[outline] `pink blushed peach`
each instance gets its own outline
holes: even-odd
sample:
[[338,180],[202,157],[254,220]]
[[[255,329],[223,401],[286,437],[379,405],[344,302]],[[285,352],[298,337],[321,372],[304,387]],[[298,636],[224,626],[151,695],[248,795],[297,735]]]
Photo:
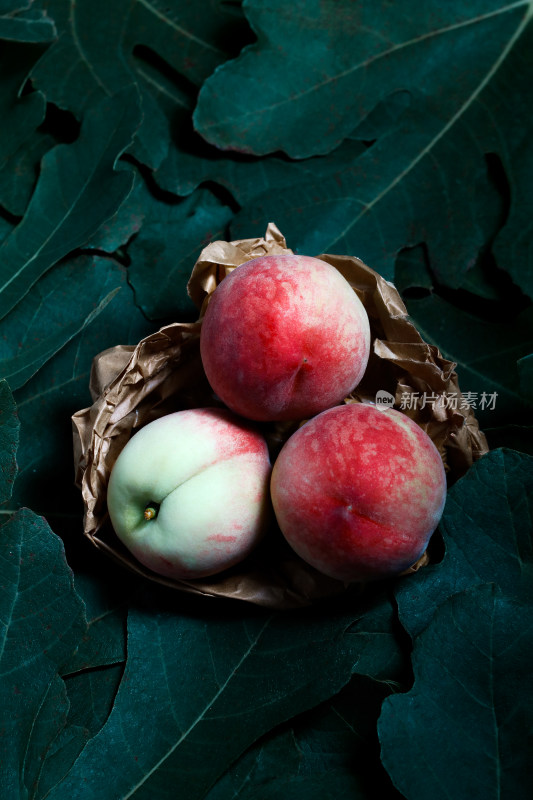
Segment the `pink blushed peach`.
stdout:
[[117,535],[138,561],[156,573],[173,579],[193,579],[218,573],[241,561],[253,550],[263,536],[271,514],[269,487],[271,467],[266,440],[246,421],[222,409],[196,408],[167,415],[146,425],[132,437],[121,452],[111,472],[107,500],[111,521]]
[[392,409],[382,410],[367,404],[346,404],[323,412],[307,422],[288,439],[275,461],[271,482],[271,493],[275,514],[282,532],[290,545],[300,557],[326,575],[347,582],[382,578],[400,573],[415,563],[424,552],[442,514],[446,495],[446,477],[440,454],[428,435],[405,415]]
[[258,421],[295,420],[307,418],[339,403],[357,386],[367,366],[370,347],[370,329],[366,310],[351,286],[338,270],[320,259],[296,255],[276,255],[256,258],[238,267],[221,282],[211,297],[202,324],[200,346],[204,370],[213,390],[228,407],[240,415]]

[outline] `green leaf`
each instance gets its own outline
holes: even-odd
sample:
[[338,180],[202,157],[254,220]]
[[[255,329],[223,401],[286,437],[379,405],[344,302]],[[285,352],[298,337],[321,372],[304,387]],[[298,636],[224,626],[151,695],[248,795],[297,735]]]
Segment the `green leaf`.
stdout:
[[434,288],[434,279],[429,268],[427,257],[424,247],[419,245],[411,248],[407,248],[401,251],[396,259],[395,270],[395,285],[405,302],[408,302],[407,292],[413,289],[420,293],[422,290],[428,295]]
[[87,740],[87,731],[79,726],[67,726],[67,718],[69,707],[65,684],[58,674],[51,681],[33,722],[25,754],[23,769],[23,781],[29,792],[30,797],[44,797],[48,788],[56,782],[74,761]]
[[3,326],[6,332],[6,339],[0,343],[0,375],[8,380],[14,391],[22,386],[57,352],[88,325],[96,319],[120,289],[114,288],[103,295],[101,287],[109,263],[101,259],[82,256],[56,266],[35,283],[28,293],[3,320]]
[[496,0],[480,0],[474,4],[455,2],[443,5],[435,0],[425,5],[423,14],[406,15],[403,7],[367,1],[359,3],[310,0],[299,4],[298,13],[287,15],[282,1],[248,0],[244,9],[259,40],[238,57],[219,68],[203,85],[195,115],[195,126],[204,138],[221,148],[263,154],[281,149],[297,159],[332,151],[343,140],[385,94],[396,89],[416,90],[426,113],[438,98],[441,124],[449,127],[490,77],[523,30],[529,6],[526,2],[507,6]]
[[94,283],[103,297],[120,289],[99,316],[97,323],[86,327],[40,369],[32,379],[15,393],[21,425],[21,439],[18,452],[19,472],[15,487],[13,503],[29,504],[53,522],[55,531],[68,522],[68,540],[72,539],[72,524],[81,539],[81,499],[79,490],[73,485],[73,465],[71,415],[92,402],[89,390],[90,371],[94,356],[105,349],[120,344],[135,344],[154,329],[133,303],[133,293],[127,282],[126,270],[111,260],[94,259]]
[[73,763],[87,739],[87,731],[77,726],[68,726],[62,730],[50,748],[40,774],[36,797],[45,799],[52,786],[57,784],[63,776],[66,769]]
[[13,229],[13,225],[6,220],[0,216],[0,245],[4,239],[10,234]]
[[86,605],[87,630],[76,652],[65,666],[63,674],[74,677],[74,673],[109,665],[122,664],[126,659],[126,628],[127,604],[133,594],[133,587],[128,588],[126,580],[116,583],[116,569],[113,563],[112,571],[101,568],[89,574],[85,574],[77,569],[75,576],[76,589]]
[[258,159],[231,153],[223,153],[201,142],[198,137],[194,142],[194,147],[179,144],[175,147],[170,148],[168,155],[154,174],[157,183],[163,189],[181,196],[190,195],[202,182],[213,181],[227,188],[238,203],[245,204],[253,196],[275,186],[285,186],[308,175],[309,169],[307,162],[290,162],[274,156],[262,159]]
[[[449,118],[443,105],[444,95],[425,81],[410,90],[411,102],[395,124],[362,155],[353,160],[345,158],[343,166],[330,175],[300,182],[283,191],[266,191],[245,206],[232,227],[233,237],[251,236],[270,221],[275,221],[296,251],[312,254],[323,252],[356,254],[390,281],[395,280],[394,263],[399,250],[425,242],[432,271],[440,284],[452,287],[469,286],[481,253],[494,241],[505,234],[510,190],[512,207],[527,214],[525,196],[529,183],[520,176],[520,153],[530,136],[531,120],[527,112],[533,99],[530,73],[522,67],[533,42],[533,26],[528,24],[528,5],[509,6],[508,12],[488,18],[476,33],[476,42],[461,52],[466,59],[493,39],[483,37],[483,25],[499,25],[501,34],[512,17],[518,26],[503,50],[490,61],[489,69],[461,100]],[[531,262],[527,247],[527,235],[515,231],[517,247],[505,246],[501,257],[497,248],[498,263],[529,296],[533,295]],[[452,74],[456,64],[447,47],[442,47]],[[285,130],[287,126],[268,124],[264,131]],[[497,181],[492,174],[496,163],[501,174]],[[445,97],[451,99],[455,89],[447,87]],[[447,4],[447,9],[460,8],[462,3]]]
[[277,156],[258,158],[230,152],[222,152],[200,140],[198,135],[189,142],[181,143],[179,139],[175,146],[170,149],[167,157],[155,172],[154,177],[161,188],[179,195],[188,195],[202,183],[213,181],[225,187],[240,204],[246,206],[254,197],[273,190],[279,191],[316,178],[322,175],[328,177],[348,159],[356,158],[367,149],[360,141],[350,141],[329,157],[317,157],[301,161],[293,161]]
[[188,195],[203,182],[213,181],[227,188],[240,205],[247,205],[253,197],[275,189],[281,194],[280,190],[321,177],[330,177],[343,170],[347,163],[353,161],[367,150],[368,140],[375,140],[384,134],[402,115],[411,103],[409,93],[398,91],[384,98],[343,144],[327,157],[321,156],[299,161],[292,161],[279,155],[258,158],[229,151],[221,151],[203,141],[197,133],[187,132],[187,122],[182,123],[175,147],[170,148],[168,156],[154,175],[160,187],[180,195]]
[[203,141],[197,133],[189,132],[186,120],[180,127],[180,134],[165,160],[153,175],[161,188],[179,195],[188,195],[203,182],[212,181],[225,186],[240,205],[247,205],[254,197],[275,189],[280,196],[280,190],[315,179],[333,176],[366,151],[367,147],[363,140],[376,139],[383,135],[390,126],[396,122],[409,105],[407,92],[395,92],[379,103],[345,143],[327,157],[321,156],[299,161],[292,161],[280,155],[276,155],[259,158],[229,151],[221,151]]
[[[30,142],[43,142],[42,137],[35,137],[36,128],[44,121],[46,104],[44,95],[40,92],[31,92],[20,96],[26,82],[29,70],[37,58],[37,54],[33,48],[24,48],[12,43],[4,43],[0,50],[0,119],[9,120],[9,124],[1,124],[0,129],[0,204],[14,214],[22,214],[36,180],[36,173],[33,169],[36,159],[31,150]],[[0,30],[3,21],[0,16]],[[30,162],[31,168],[26,162]]]
[[124,663],[116,663],[108,666],[95,668],[66,677],[65,682],[70,705],[68,724],[86,730],[86,740],[97,734],[109,717],[118,688],[123,675]]
[[257,798],[273,791],[272,785],[281,768],[285,777],[284,788],[287,793],[289,782],[294,781],[298,774],[298,769],[302,756],[292,729],[282,725],[281,730],[263,737],[258,743],[251,747],[213,787],[206,795],[206,800],[225,800],[236,797],[243,798],[249,797],[252,792]]
[[144,202],[145,215],[140,231],[128,247],[128,254],[131,260],[129,271],[137,302],[148,317],[154,319],[169,317],[178,320],[187,315],[198,311],[186,293],[187,282],[193,267],[202,249],[212,240],[225,239],[225,228],[232,216],[231,210],[219,201],[206,189],[200,189],[188,198],[174,205],[159,201],[147,195]]
[[[251,236],[254,230],[261,229],[270,221],[275,221],[295,250],[304,254],[335,253],[355,254],[390,281],[395,281],[395,264],[398,252],[407,247],[423,243],[427,246],[431,268],[439,282],[445,286],[458,287],[469,282],[472,266],[476,263],[489,235],[494,233],[494,215],[486,216],[487,197],[492,207],[499,201],[491,184],[483,151],[480,146],[480,133],[475,144],[462,145],[463,131],[458,128],[442,139],[437,135],[430,147],[425,147],[425,133],[432,126],[432,119],[419,113],[414,97],[413,108],[405,112],[401,122],[378,140],[362,154],[353,142],[346,142],[334,153],[312,162],[321,168],[318,173],[283,189],[269,189],[246,203],[232,225],[232,235],[237,238]],[[478,125],[485,134],[492,124],[488,118]],[[462,179],[465,169],[469,174],[468,182]]]
[[[499,266],[509,272],[514,281],[529,298],[533,297],[533,258],[530,245],[532,232],[531,216],[528,212],[530,201],[530,189],[533,178],[533,156],[530,145],[531,137],[529,126],[531,122],[528,100],[524,100],[521,104],[514,103],[512,107],[512,118],[508,120],[504,131],[508,144],[502,154],[509,183],[510,201],[509,215],[505,225],[496,238],[494,245],[494,253]],[[531,36],[528,45],[531,47]]]
[[77,726],[63,728],[52,744],[43,763],[36,791],[36,797],[45,798],[52,787],[59,782],[68,768],[75,760],[87,739],[87,731]]
[[390,689],[382,684],[355,677],[348,686],[332,699],[312,710],[301,715],[262,739],[246,752],[206,795],[206,800],[229,800],[237,797],[242,800],[299,800],[304,797],[314,800],[336,800],[340,798],[355,800],[379,797],[385,800],[398,797],[380,763],[376,730],[376,723],[384,697],[390,694]]
[[0,203],[13,215],[20,216],[24,214],[36,184],[38,177],[41,158],[56,144],[55,139],[46,133],[37,131],[19,145],[16,150],[9,158],[4,168],[0,170]]
[[164,162],[153,174],[160,187],[179,195],[188,195],[203,182],[214,181],[228,189],[240,205],[247,205],[253,197],[274,189],[280,190],[321,177],[331,177],[367,150],[368,140],[375,140],[384,134],[402,115],[410,104],[410,94],[400,91],[391,93],[380,102],[343,144],[327,157],[322,156],[296,161],[276,155],[259,158],[230,151],[223,152],[203,141],[198,134],[188,131],[187,121],[180,126],[180,134]]
[[508,597],[521,599],[532,598],[533,576],[533,457],[513,451],[496,450],[482,457],[449,491],[440,527],[444,540],[446,552],[441,563],[428,566],[398,584],[396,591],[400,620],[411,636],[417,636],[427,625],[438,608],[451,594],[480,583],[495,582]]
[[[24,508],[2,526],[0,540],[0,655],[1,731],[0,744],[2,769],[0,775],[0,788],[3,797],[26,796],[23,786],[24,772],[35,776],[37,749],[43,756],[58,733],[57,715],[65,712],[61,692],[53,702],[56,714],[51,712],[50,688],[52,683],[57,690],[57,670],[69,659],[86,627],[82,602],[75,592],[72,574],[66,563],[62,544],[43,520]],[[28,766],[23,765],[30,745],[33,756]]]
[[13,485],[17,472],[17,453],[20,425],[17,414],[16,405],[9,386],[5,380],[0,380],[0,505],[11,498]]
[[[460,183],[453,174],[465,168],[453,153],[453,142],[436,142],[431,156],[424,158],[423,133],[427,123],[413,110],[400,128],[390,132],[362,154],[353,142],[345,143],[342,151],[325,157],[321,173],[279,190],[274,187],[248,201],[232,224],[232,237],[239,238],[251,236],[253,230],[263,229],[269,221],[274,221],[297,252],[313,255],[325,252],[356,255],[389,280],[395,280],[394,270],[397,253],[404,247],[426,242],[433,270],[444,285],[458,286],[465,281],[468,265],[477,258],[486,233],[478,219],[480,198],[489,190],[483,154],[478,151],[469,161],[472,175],[468,183]],[[445,180],[434,180],[435,160],[440,164],[439,176],[446,176]],[[439,215],[434,214],[435,207],[446,216],[447,226],[443,226]]]
[[359,618],[350,625],[345,634],[346,644],[353,649],[354,660],[353,673],[388,683],[401,683],[409,672],[408,660],[404,650],[403,632],[398,624],[398,616],[395,603],[391,599],[388,583],[379,583],[372,587],[367,586],[358,603]]
[[457,371],[461,389],[474,409],[482,427],[495,425],[508,418],[509,414],[516,414],[526,409],[526,398],[521,390],[517,363],[517,359],[529,352],[533,345],[533,307],[528,307],[525,311],[516,314],[512,321],[487,321],[457,307],[436,295],[420,299],[407,299],[407,308],[414,324],[426,342],[436,345],[444,356],[457,364]]
[[[136,84],[143,99],[144,118],[132,150],[135,156],[152,168],[158,167],[167,154],[171,140],[175,114],[182,109],[190,110],[198,87],[208,75],[234,51],[235,39],[240,37],[224,4],[202,0],[193,4],[180,0],[162,3],[157,0],[116,0],[111,4],[103,0],[79,0],[67,3],[63,0],[53,0],[47,4],[62,34],[58,40],[45,54],[32,73],[33,82],[46,94],[48,99],[62,108],[69,109],[79,118],[100,99],[114,94],[132,83]],[[67,15],[64,7],[71,7]]]
[[527,796],[530,786],[530,766],[532,757],[531,728],[533,720],[533,700],[529,661],[533,640],[531,607],[502,596],[493,585],[482,585],[451,596],[437,611],[430,625],[416,640],[413,655],[414,685],[411,692],[385,699],[378,729],[382,748],[382,760],[395,785],[408,800],[472,797],[494,798]]
[[151,197],[139,172],[132,168],[133,184],[132,190],[124,200],[112,217],[98,229],[94,235],[84,244],[84,250],[94,249],[112,254],[128,243],[132,236],[140,230],[147,212],[146,205],[148,205]]
[[31,6],[33,0],[0,0],[0,15],[3,16],[11,15],[27,9]]
[[[486,224],[485,235],[488,241],[486,247],[481,248],[478,260],[470,265],[464,275],[461,290],[457,295],[449,294],[448,298],[453,304],[457,300],[462,301],[461,308],[465,307],[464,299],[467,291],[471,299],[471,308],[483,310],[483,300],[491,301],[492,309],[492,320],[497,321],[503,316],[509,318],[509,312],[501,314],[505,306],[499,294],[504,294],[502,284],[508,281],[508,277],[494,268],[488,248],[492,240],[493,232],[498,229],[499,221],[503,203],[502,198],[487,185],[483,201],[483,215]],[[428,295],[432,292],[439,294],[442,290],[431,270],[425,244],[421,244],[401,250],[396,259],[394,284],[407,304],[412,297],[417,298]],[[484,319],[489,316],[485,312]],[[518,293],[515,289],[515,298]]]
[[48,152],[43,159],[39,180],[23,220],[3,242],[0,248],[0,317],[5,316],[51,266],[87,240],[108,219],[113,215],[132,188],[132,175],[125,171],[114,171],[117,159],[130,142],[140,118],[136,92],[129,88],[113,99],[104,101],[85,120],[79,140],[70,145],[61,145]]
[[341,633],[348,619],[343,614],[334,616],[314,610],[312,614],[239,614],[231,617],[186,614],[149,608],[130,612],[128,640],[128,661],[113,709],[104,728],[89,742],[66,778],[49,797],[113,794],[125,798],[134,795],[138,797],[168,796],[169,784],[191,800],[204,797],[208,787],[248,745],[273,726],[329,697],[349,681],[353,656],[343,645]]
[[0,39],[30,43],[45,43],[52,42],[56,37],[56,30],[53,20],[47,17],[45,12],[37,9],[32,9],[32,0],[4,0],[0,5]]

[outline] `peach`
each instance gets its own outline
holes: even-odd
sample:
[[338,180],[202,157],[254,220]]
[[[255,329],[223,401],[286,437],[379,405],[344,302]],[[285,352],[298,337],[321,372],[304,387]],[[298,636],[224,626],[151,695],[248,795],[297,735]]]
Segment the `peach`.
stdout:
[[119,455],[110,475],[107,500],[110,518],[115,532],[137,560],[158,574],[177,579],[193,579],[218,573],[242,560],[258,543],[269,520],[269,484],[271,469],[266,440],[247,423],[226,410],[204,408],[179,411],[155,420],[139,430],[128,442]]
[[353,403],[327,410],[305,423],[284,444],[274,465],[271,482],[271,493],[275,514],[282,532],[290,545],[304,560],[326,575],[346,582],[379,578],[398,574],[416,562],[425,550],[442,514],[446,495],[446,477],[440,454],[428,435],[414,422],[402,413],[392,409],[380,410],[371,405]]
[[242,416],[258,421],[297,420],[311,416],[339,403],[352,391],[362,378],[369,358],[370,340],[369,320],[365,309],[354,290],[338,270],[320,259],[296,255],[276,255],[258,257],[239,266],[222,281],[212,295],[202,322],[200,345],[202,362],[210,385],[225,405]]

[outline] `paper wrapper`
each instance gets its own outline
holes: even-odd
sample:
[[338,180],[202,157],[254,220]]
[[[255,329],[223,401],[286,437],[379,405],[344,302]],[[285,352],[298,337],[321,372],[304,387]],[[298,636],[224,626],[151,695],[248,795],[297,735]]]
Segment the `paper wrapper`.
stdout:
[[[74,452],[76,483],[81,489],[85,507],[84,532],[94,545],[135,572],[178,590],[216,597],[230,597],[273,608],[291,608],[307,605],[343,592],[361,591],[362,584],[345,584],[325,576],[308,566],[289,548],[275,525],[252,555],[233,568],[219,575],[193,581],[174,581],[157,575],[136,561],[115,535],[107,515],[106,494],[110,472],[120,451],[136,430],[160,416],[186,408],[220,406],[204,375],[199,352],[200,321],[211,294],[229,272],[246,261],[264,255],[292,253],[276,226],[270,223],[264,238],[212,243],[203,250],[191,274],[187,291],[200,310],[199,322],[170,324],[142,340],[137,346],[118,346],[104,351],[94,358],[90,384],[93,405],[73,415]],[[453,363],[443,358],[436,347],[425,343],[407,316],[406,309],[396,289],[356,257],[320,254],[320,258],[337,268],[352,285],[369,314],[372,338],[371,357],[363,380],[345,402],[375,402],[378,390],[393,394],[396,408],[401,408],[427,432],[441,453],[450,484],[459,477],[489,448],[470,407],[463,401]],[[273,459],[287,437],[298,427],[298,422],[262,424]],[[415,570],[429,561],[427,553],[410,571]],[[408,402],[425,396],[433,402]]]

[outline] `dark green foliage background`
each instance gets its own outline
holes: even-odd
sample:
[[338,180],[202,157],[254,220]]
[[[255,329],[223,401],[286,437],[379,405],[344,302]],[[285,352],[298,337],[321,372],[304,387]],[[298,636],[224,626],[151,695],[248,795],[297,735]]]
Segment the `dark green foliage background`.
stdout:
[[[0,789],[2,800],[157,798],[269,800],[369,798],[513,798],[529,796],[533,733],[530,669],[533,609],[532,483],[533,291],[532,203],[533,7],[531,0],[503,1],[269,0],[0,0],[0,379]],[[495,406],[476,409],[492,450],[451,488],[438,534],[435,563],[413,575],[301,611],[273,612],[241,603],[184,596],[138,580],[107,560],[83,539],[80,494],[73,484],[71,413],[90,404],[88,385],[92,356],[109,346],[134,343],[167,322],[196,318],[185,285],[201,248],[211,240],[262,236],[269,222],[276,223],[295,252],[355,254],[397,285],[420,332],[456,364],[463,392],[497,394]]]

